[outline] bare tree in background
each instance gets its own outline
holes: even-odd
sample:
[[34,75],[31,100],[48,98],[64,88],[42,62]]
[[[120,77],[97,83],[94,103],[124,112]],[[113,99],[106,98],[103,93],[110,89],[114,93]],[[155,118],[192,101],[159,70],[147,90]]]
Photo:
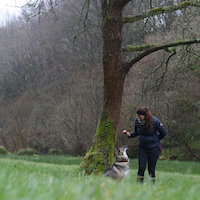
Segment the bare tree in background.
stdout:
[[[0,134],[1,136],[1,143],[6,145],[9,151],[15,151],[28,146],[34,148],[40,153],[47,153],[48,149],[53,147],[60,148],[65,153],[75,155],[83,155],[92,143],[92,136],[99,117],[102,99],[102,71],[99,53],[102,50],[98,48],[98,36],[99,30],[93,29],[89,31],[80,31],[80,21],[76,19],[81,11],[81,6],[67,1],[62,7],[58,7],[56,13],[49,13],[38,18],[32,18],[25,23],[23,16],[18,20],[14,20],[10,22],[4,27],[0,28],[1,59],[0,63],[1,73],[1,85],[0,89],[1,97],[1,106],[2,120],[8,122],[3,124]],[[22,113],[23,108],[25,113],[28,109],[20,103],[29,95],[33,97],[34,101],[29,101],[30,108],[26,118],[26,122],[22,123],[24,119]],[[24,138],[26,133],[33,136],[28,142]],[[4,109],[4,102],[11,105]],[[18,141],[25,141],[18,145]],[[29,131],[24,131],[28,126]],[[40,140],[42,134],[43,140]]]

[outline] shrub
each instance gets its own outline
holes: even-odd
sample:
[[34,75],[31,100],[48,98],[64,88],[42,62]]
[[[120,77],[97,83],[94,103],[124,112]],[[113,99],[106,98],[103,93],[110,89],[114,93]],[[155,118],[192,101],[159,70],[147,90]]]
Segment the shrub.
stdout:
[[63,152],[59,149],[55,148],[51,148],[50,150],[49,148],[48,154],[51,155],[61,155],[62,153]]
[[0,155],[6,155],[8,153],[5,147],[1,146],[0,147]]
[[30,148],[25,148],[27,149],[21,149],[18,153],[18,155],[26,155],[30,156],[35,154],[37,152],[35,150]]

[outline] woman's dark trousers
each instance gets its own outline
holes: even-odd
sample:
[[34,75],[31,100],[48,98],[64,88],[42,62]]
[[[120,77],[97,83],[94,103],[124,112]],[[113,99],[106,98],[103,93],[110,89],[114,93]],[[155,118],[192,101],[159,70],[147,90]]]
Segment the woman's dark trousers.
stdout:
[[152,182],[153,184],[155,181],[155,174],[156,164],[160,154],[160,150],[157,146],[153,148],[149,149],[145,149],[139,146],[138,149],[138,174],[137,181],[141,183],[143,183],[144,178],[144,174],[146,169],[147,163],[148,165],[148,171],[150,179]]

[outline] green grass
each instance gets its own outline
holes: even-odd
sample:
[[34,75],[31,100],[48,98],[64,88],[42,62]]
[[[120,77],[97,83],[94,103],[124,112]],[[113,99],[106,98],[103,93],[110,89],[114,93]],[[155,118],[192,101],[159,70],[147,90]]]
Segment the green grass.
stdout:
[[41,156],[37,155],[31,156],[20,156],[10,154],[6,156],[0,156],[0,200],[66,200],[85,200],[109,200],[118,199],[163,200],[195,200],[199,199],[200,193],[200,163],[196,162],[163,161],[159,161],[157,167],[157,178],[156,183],[154,186],[149,183],[147,175],[145,178],[145,183],[142,185],[136,183],[137,164],[137,160],[131,160],[131,170],[129,176],[123,182],[115,181],[111,181],[102,176],[85,176],[79,172],[79,165],[82,160],[82,157],[48,156]]

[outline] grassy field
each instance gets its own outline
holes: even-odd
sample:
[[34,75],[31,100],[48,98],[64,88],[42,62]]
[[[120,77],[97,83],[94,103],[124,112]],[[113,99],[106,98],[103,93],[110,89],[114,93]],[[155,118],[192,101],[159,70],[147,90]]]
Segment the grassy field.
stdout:
[[198,200],[200,197],[200,163],[196,162],[163,161],[159,161],[157,167],[157,177],[156,184],[152,185],[148,182],[148,178],[146,173],[145,182],[143,185],[136,183],[137,164],[137,160],[131,160],[131,170],[129,176],[123,182],[115,181],[111,181],[102,176],[84,176],[79,171],[79,165],[82,159],[81,157],[49,156],[41,156],[37,155],[33,156],[19,156],[10,154],[6,156],[0,156],[0,200],[81,200],[111,200],[118,199],[159,200]]

